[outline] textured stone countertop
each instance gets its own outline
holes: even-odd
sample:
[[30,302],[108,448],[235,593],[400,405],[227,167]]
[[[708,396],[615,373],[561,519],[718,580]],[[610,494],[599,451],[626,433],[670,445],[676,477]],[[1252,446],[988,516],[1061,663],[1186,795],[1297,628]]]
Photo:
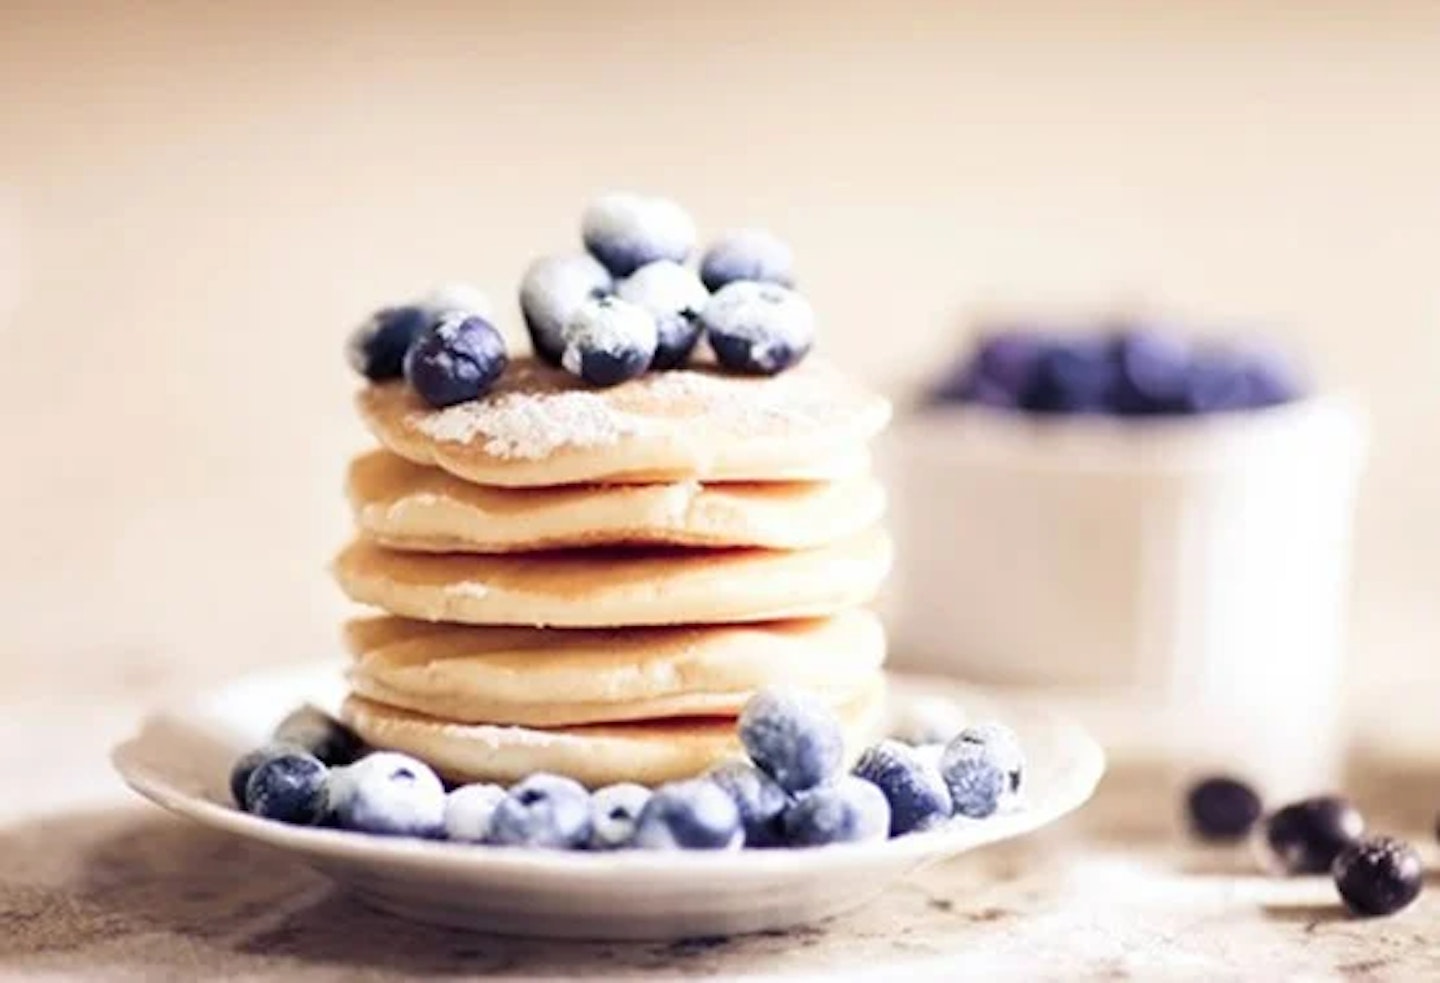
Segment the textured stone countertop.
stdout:
[[[1173,828],[1173,796],[1154,775],[1115,770],[1089,808],[1048,831],[931,869],[859,913],[821,926],[780,934],[659,944],[568,943],[511,939],[407,924],[369,911],[331,890],[324,880],[275,853],[177,820],[132,795],[109,772],[105,751],[138,720],[140,706],[121,699],[59,709],[32,700],[0,714],[0,975],[69,978],[355,980],[500,974],[518,977],[816,975],[912,977],[1287,979],[1291,978],[1440,979],[1440,884],[1400,918],[1365,922],[1346,917],[1324,880],[1274,881],[1259,876],[1245,851],[1211,851],[1188,846]],[[1440,795],[1434,776],[1400,776],[1373,769],[1356,796],[1379,826],[1411,836],[1433,860],[1429,830]]]

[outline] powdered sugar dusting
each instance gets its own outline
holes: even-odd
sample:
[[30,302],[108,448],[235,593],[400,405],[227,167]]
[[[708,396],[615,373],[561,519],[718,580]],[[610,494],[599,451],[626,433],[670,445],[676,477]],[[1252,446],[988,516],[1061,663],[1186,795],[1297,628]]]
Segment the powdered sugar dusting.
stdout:
[[599,395],[581,390],[537,396],[514,392],[488,400],[459,404],[436,413],[418,416],[416,427],[437,441],[467,443],[482,438],[485,452],[495,457],[539,461],[565,447],[593,447],[609,445],[644,429],[646,420],[614,409]]

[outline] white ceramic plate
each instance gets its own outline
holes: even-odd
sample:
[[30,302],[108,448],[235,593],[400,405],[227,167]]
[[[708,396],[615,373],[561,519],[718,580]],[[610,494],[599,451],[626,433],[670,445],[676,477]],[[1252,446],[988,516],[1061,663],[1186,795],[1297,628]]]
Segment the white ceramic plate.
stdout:
[[230,805],[227,783],[233,759],[262,742],[283,714],[303,702],[332,707],[344,691],[338,662],[247,677],[147,719],[137,736],[114,749],[113,762],[130,786],[166,809],[218,829],[287,850],[375,907],[411,919],[509,934],[592,939],[662,939],[733,934],[782,928],[822,919],[858,907],[921,866],[1034,830],[1077,808],[1090,797],[1104,769],[1103,751],[1084,730],[1051,714],[937,680],[894,678],[891,701],[898,703],[918,692],[952,691],[972,719],[999,719],[1016,729],[1029,756],[1025,799],[1016,809],[984,821],[955,820],[938,830],[875,844],[718,853],[629,851],[614,853],[548,852],[374,837],[335,830],[294,827],[249,816]]

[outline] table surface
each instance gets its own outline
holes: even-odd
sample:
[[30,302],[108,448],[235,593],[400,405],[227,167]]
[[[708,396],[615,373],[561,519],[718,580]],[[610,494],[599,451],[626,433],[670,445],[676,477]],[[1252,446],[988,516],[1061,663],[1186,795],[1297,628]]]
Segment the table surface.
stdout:
[[[657,944],[572,943],[515,939],[409,924],[364,909],[282,855],[175,819],[130,794],[109,771],[105,752],[134,726],[144,709],[137,697],[112,695],[63,705],[32,693],[24,702],[0,707],[0,975],[15,976],[381,980],[423,976],[508,975],[522,977],[741,975],[1003,976],[1029,979],[1226,978],[1345,978],[1415,980],[1440,977],[1440,886],[1399,917],[1364,922],[1345,915],[1326,879],[1277,880],[1260,876],[1245,849],[1211,850],[1187,843],[1175,824],[1175,794],[1162,774],[1124,767],[1112,771],[1091,806],[1049,830],[929,869],[860,912],[822,925],[782,933]],[[1435,776],[1401,774],[1371,764],[1350,785],[1376,826],[1412,837],[1431,860],[1430,830],[1440,793]],[[150,699],[165,686],[146,685]]]

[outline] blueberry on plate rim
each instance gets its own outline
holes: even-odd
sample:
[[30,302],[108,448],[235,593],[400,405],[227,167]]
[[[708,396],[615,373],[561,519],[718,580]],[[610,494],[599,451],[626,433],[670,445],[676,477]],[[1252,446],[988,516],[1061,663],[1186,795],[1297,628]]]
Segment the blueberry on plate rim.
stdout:
[[772,778],[750,761],[732,760],[715,766],[704,776],[728,794],[737,807],[744,832],[744,845],[748,848],[765,848],[783,845],[782,815],[790,800],[786,792]]
[[963,728],[953,741],[982,745],[990,749],[995,760],[1007,777],[1007,793],[1013,795],[1019,793],[1023,785],[1026,765],[1023,748],[1018,737],[1012,729],[998,722],[986,721]]
[[739,811],[730,796],[716,784],[702,778],[669,783],[654,789],[637,820],[631,845],[645,850],[726,850],[740,847],[744,841],[744,832]]
[[323,763],[330,767],[349,764],[359,756],[364,746],[360,738],[347,727],[316,707],[305,705],[286,716],[275,728],[274,737],[276,741],[297,745],[314,755]]
[[337,824],[344,829],[377,835],[434,838],[444,835],[446,792],[439,778],[429,766],[410,756],[395,752],[381,751],[367,755],[353,764],[333,770],[330,785],[330,806]]
[[496,808],[491,820],[490,842],[497,845],[557,849],[575,849],[588,844],[591,830],[590,797],[586,789],[571,778],[542,772],[533,774],[513,786]]
[[649,788],[635,783],[625,782],[602,787],[591,794],[591,833],[589,843],[590,849],[611,850],[627,847],[632,844],[640,816],[652,794]]
[[995,814],[1009,791],[1010,778],[994,746],[965,740],[957,737],[942,753],[940,770],[951,796],[953,815],[974,819],[985,819]]
[[503,787],[489,783],[472,783],[452,789],[446,796],[443,821],[446,840],[454,842],[485,843],[490,837],[495,811],[507,793]]
[[894,837],[931,828],[951,816],[952,802],[948,787],[938,770],[924,761],[910,746],[888,739],[870,746],[860,756],[851,773],[873,784],[882,792],[888,802],[890,815],[889,836]]
[[833,782],[815,787],[801,794],[784,813],[783,820],[786,844],[793,847],[811,847],[842,843],[874,842],[887,839],[891,825],[890,808],[885,795],[872,783],[851,775],[846,775]]
[[244,807],[247,812],[265,818],[296,825],[318,825],[329,813],[329,769],[313,755],[298,749],[288,749],[267,757],[256,766],[247,779],[244,794]]

